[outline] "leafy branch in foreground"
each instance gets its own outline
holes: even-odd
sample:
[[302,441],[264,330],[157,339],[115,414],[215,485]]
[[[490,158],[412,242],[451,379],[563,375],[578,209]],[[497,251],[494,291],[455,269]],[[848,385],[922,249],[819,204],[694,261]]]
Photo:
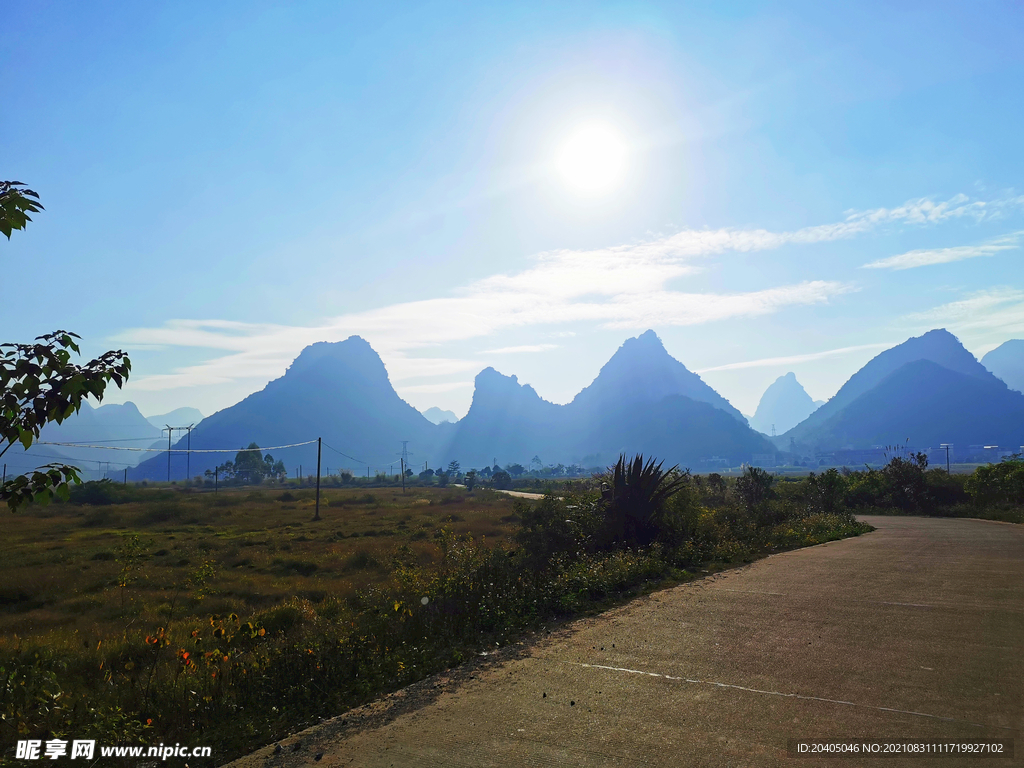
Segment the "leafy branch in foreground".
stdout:
[[[0,344],[0,441],[7,443],[0,452],[0,457],[17,442],[26,450],[39,438],[42,427],[51,422],[60,423],[80,410],[82,403],[90,396],[100,401],[111,380],[120,388],[130,374],[131,362],[122,351],[109,351],[84,365],[76,365],[71,358],[72,352],[80,354],[76,333],[58,331],[38,337],[33,344]],[[49,501],[54,491],[63,496],[70,482],[80,482],[76,468],[52,463],[28,476],[17,477],[0,487],[0,497],[12,510],[29,500],[39,502]]]
[[70,496],[70,483],[81,483],[77,467],[53,463],[43,466],[26,475],[20,475],[5,483],[0,491],[0,499],[4,500],[13,512],[23,504],[31,502],[46,506],[54,494],[66,502]]
[[9,240],[14,230],[24,229],[27,223],[32,220],[28,214],[43,210],[38,194],[25,186],[22,182],[14,181],[0,181],[0,230]]

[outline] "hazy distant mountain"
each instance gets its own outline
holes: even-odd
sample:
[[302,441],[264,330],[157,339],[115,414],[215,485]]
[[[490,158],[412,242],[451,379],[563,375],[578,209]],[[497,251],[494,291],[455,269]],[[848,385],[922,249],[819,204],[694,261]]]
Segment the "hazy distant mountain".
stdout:
[[1015,449],[1024,442],[1024,394],[1011,390],[1001,381],[993,377],[986,379],[950,370],[932,361],[920,359],[902,366],[817,427],[812,436],[814,444],[831,448],[902,444],[909,439],[909,446],[916,448],[936,447],[941,443],[953,443],[958,454],[972,445],[996,445]]
[[802,421],[818,407],[797,380],[792,371],[779,378],[768,387],[762,396],[755,414],[750,420],[750,425],[755,429],[765,434],[770,434],[774,426],[777,435],[787,431]]
[[494,461],[527,463],[536,455],[545,463],[580,463],[590,466],[612,463],[620,452],[639,452],[697,468],[703,459],[718,457],[737,463],[749,460],[753,453],[775,452],[769,442],[748,427],[744,418],[727,401],[667,353],[656,335],[651,331],[627,341],[603,368],[594,382],[563,407],[542,399],[531,386],[520,384],[515,376],[504,376],[490,367],[477,376],[472,406],[457,426],[444,453],[471,467]]
[[[437,460],[436,447],[449,430],[433,424],[397,395],[391,384],[384,363],[366,341],[355,335],[339,343],[318,342],[304,349],[282,377],[233,406],[205,418],[191,434],[192,449],[233,449],[228,453],[192,454],[190,472],[193,476],[235,457],[233,451],[252,442],[265,447],[323,439],[322,470],[346,468],[364,472],[366,466],[385,469],[398,461],[404,439],[413,455],[412,466]],[[316,471],[316,443],[307,446],[271,450],[273,457],[284,461],[290,472],[301,464],[305,475]],[[167,477],[167,456],[160,455],[140,465],[129,477],[163,479]],[[173,455],[171,478],[185,478],[185,456]],[[185,447],[182,440],[175,447]]]
[[[1002,383],[962,346],[957,338],[944,329],[931,330],[920,337],[914,337],[879,354],[853,375],[833,397],[785,435],[787,444],[792,438],[797,444],[818,445],[817,431],[827,420],[838,414],[855,400],[876,386],[889,375],[908,363],[920,360],[928,360],[946,369],[990,383]],[[933,417],[941,422],[944,415],[937,413]],[[900,407],[894,403],[893,408]]]
[[708,403],[746,424],[746,420],[740,412],[696,374],[690,371],[680,362],[670,356],[652,329],[635,338],[628,339],[602,368],[592,384],[581,391],[574,399],[572,405],[587,410],[594,410],[627,401],[637,405],[657,402],[670,395],[682,395],[694,400]]
[[[236,451],[254,441],[293,471],[301,464],[305,475],[315,471],[316,445],[276,448],[323,438],[322,470],[396,467],[403,441],[408,441],[412,466],[443,466],[455,458],[465,467],[514,462],[526,465],[536,455],[545,463],[584,463],[587,467],[612,463],[620,452],[640,452],[697,469],[714,459],[734,464],[751,459],[752,454],[775,452],[771,444],[748,426],[745,419],[725,399],[669,355],[652,331],[625,342],[590,385],[564,407],[542,399],[533,388],[488,367],[477,376],[472,405],[467,415],[455,423],[434,424],[399,397],[391,385],[384,364],[367,342],[355,336],[338,343],[319,342],[304,349],[283,376],[235,405],[203,419],[191,434],[192,455],[171,454],[171,479],[184,479],[187,468],[192,477],[233,458]],[[160,452],[129,473],[130,478],[166,479],[168,454]],[[178,438],[174,448],[185,448],[184,438]],[[199,453],[211,449],[228,449],[219,453]]]
[[447,422],[453,424],[459,420],[455,413],[449,410],[443,410],[435,406],[428,409],[422,412],[423,416],[428,419],[431,423],[438,424]]
[[986,354],[981,361],[986,368],[1003,381],[1012,389],[1024,393],[1024,340],[1017,339],[1008,341]]
[[1024,395],[1013,391],[986,369],[949,332],[938,330],[910,340],[878,355],[853,376],[833,398],[781,438],[784,445],[791,440],[801,446],[827,449],[909,443],[911,447],[920,449],[950,443],[963,446],[988,444],[1014,448],[1024,442]]
[[541,455],[545,462],[566,462],[567,447],[564,442],[564,407],[542,399],[530,385],[520,385],[516,376],[504,376],[490,366],[477,375],[472,403],[467,415],[456,424],[451,441],[443,451],[447,457],[456,459],[466,466],[490,465],[495,458],[503,465],[512,462],[527,464],[534,455]]
[[157,428],[163,430],[167,424],[173,427],[184,426],[192,424],[197,424],[204,418],[201,412],[197,409],[189,407],[182,407],[165,414],[147,417],[147,421]]
[[[52,423],[43,428],[40,439],[44,441],[105,445],[114,448],[148,448],[161,437],[161,432],[145,419],[131,401],[121,404],[109,404],[95,408],[85,401],[79,412],[60,424]],[[40,451],[47,448],[49,453],[56,449],[82,469],[95,472],[101,465],[114,473],[127,466],[133,466],[146,457],[145,453],[99,448],[82,448],[66,446],[39,446]]]

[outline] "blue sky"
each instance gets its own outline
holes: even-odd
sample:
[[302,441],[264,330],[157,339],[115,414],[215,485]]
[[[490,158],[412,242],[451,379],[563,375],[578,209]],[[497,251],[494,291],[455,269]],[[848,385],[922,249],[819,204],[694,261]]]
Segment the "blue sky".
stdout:
[[[944,4],[700,3],[339,4],[6,2],[0,32],[0,66],[6,85],[0,124],[0,177],[25,181],[41,194],[47,211],[0,248],[4,289],[0,316],[4,340],[25,340],[59,327],[80,333],[90,354],[124,347],[134,360],[132,381],[110,401],[134,400],[145,414],[191,404],[207,413],[232,404],[279,375],[305,344],[361,334],[381,353],[398,392],[415,406],[467,411],[475,373],[489,365],[531,384],[546,398],[563,403],[589,382],[624,339],[653,327],[673,354],[748,414],[769,382],[791,369],[815,399],[825,399],[878,350],[934,327],[948,327],[978,356],[1009,338],[1024,337],[1024,152],[1021,148],[1024,12],[1018,3]],[[597,123],[615,133],[624,149],[622,172],[599,194],[581,193],[559,170],[558,159],[581,127]]]

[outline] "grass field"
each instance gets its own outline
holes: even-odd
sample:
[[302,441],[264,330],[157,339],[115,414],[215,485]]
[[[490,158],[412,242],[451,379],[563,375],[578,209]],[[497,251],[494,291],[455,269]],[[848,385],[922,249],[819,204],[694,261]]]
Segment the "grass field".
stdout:
[[46,638],[49,644],[91,642],[123,632],[128,627],[151,627],[205,620],[212,614],[261,612],[299,596],[318,603],[328,596],[343,598],[390,578],[392,552],[405,544],[423,566],[436,554],[434,539],[442,525],[459,534],[493,542],[508,538],[515,524],[510,498],[484,489],[469,493],[459,488],[378,489],[329,489],[321,492],[321,521],[314,522],[314,490],[221,489],[219,493],[150,489],[132,491],[133,502],[100,505],[69,503],[34,508],[5,519],[5,566],[0,572],[0,644],[9,645],[23,638]]
[[30,507],[6,519],[6,567],[0,571],[0,744],[11,745],[19,738],[88,737],[109,745],[196,741],[214,746],[219,761],[241,755],[297,729],[452,666],[487,648],[515,641],[523,631],[620,602],[635,594],[772,552],[860,534],[869,529],[848,515],[823,512],[787,495],[747,510],[738,488],[689,478],[669,502],[663,537],[647,544],[601,540],[610,518],[593,483],[563,485],[560,496],[528,501],[480,488],[328,488],[321,493],[320,521],[314,521],[314,490],[294,487],[222,488],[218,494],[207,490],[94,483],[73,489],[71,502]]

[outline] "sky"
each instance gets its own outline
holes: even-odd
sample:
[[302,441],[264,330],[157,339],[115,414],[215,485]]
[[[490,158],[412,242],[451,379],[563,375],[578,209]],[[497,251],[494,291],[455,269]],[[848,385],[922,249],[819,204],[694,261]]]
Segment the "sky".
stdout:
[[209,415],[277,379],[306,344],[360,335],[380,353],[398,394],[421,410],[434,405],[466,414],[476,374],[488,365],[531,385],[546,399],[564,404],[589,383],[624,340],[653,328],[670,353],[749,415],[772,380],[792,370],[814,399],[826,399],[877,352],[932,328],[946,327],[978,357],[1010,338],[1024,338],[1024,99],[1024,8],[1018,3],[360,3],[66,3],[6,0],[0,25],[0,67],[6,86],[0,113],[0,178],[22,181],[39,193],[46,210],[0,246],[3,340],[26,341],[58,327],[79,333],[87,356],[123,348],[134,363],[130,382],[105,402],[134,401],[145,415],[191,405]]

